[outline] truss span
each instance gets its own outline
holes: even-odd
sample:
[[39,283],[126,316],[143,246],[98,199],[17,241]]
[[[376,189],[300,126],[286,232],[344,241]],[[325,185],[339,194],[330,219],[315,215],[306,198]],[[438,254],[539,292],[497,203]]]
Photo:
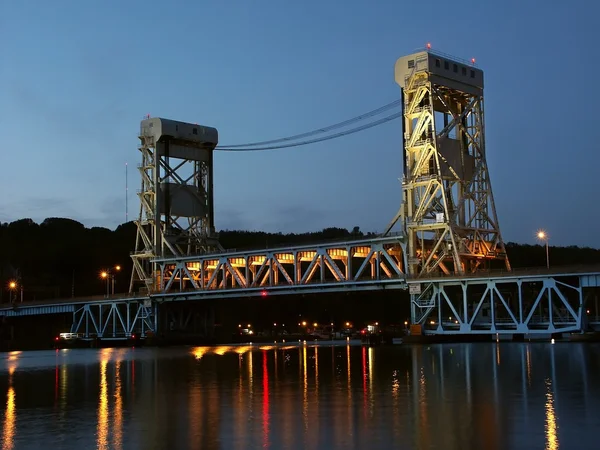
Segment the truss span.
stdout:
[[490,278],[470,278],[438,279],[425,282],[413,280],[408,281],[411,297],[412,322],[421,326],[424,334],[522,334],[527,335],[578,332],[595,327],[598,315],[597,308],[593,302],[596,298],[600,284],[600,273],[558,273],[550,275],[519,275]]
[[183,292],[214,294],[264,295],[269,292],[288,293],[292,290],[315,291],[326,290],[331,287],[349,289],[360,286],[364,289],[379,289],[383,285],[404,286],[405,273],[404,264],[405,245],[402,236],[389,236],[381,238],[262,250],[202,255],[190,257],[156,260],[159,270],[159,290],[154,296],[176,295]]
[[86,339],[94,337],[105,339],[126,339],[131,338],[136,334],[142,338],[146,337],[148,333],[154,333],[157,327],[156,322],[157,318],[155,307],[149,298],[142,301],[110,301],[91,303],[80,305],[73,311],[73,322],[71,328],[71,333],[79,335]]

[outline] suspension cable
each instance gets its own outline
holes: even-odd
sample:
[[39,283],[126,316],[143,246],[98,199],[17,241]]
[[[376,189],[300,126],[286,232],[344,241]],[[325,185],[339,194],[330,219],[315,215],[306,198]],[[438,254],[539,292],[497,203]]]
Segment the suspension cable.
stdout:
[[341,128],[374,116],[378,115],[383,112],[396,107],[400,105],[401,100],[397,100],[379,108],[344,121],[322,128],[287,137],[264,141],[250,143],[246,144],[226,145],[217,146],[217,150],[225,150],[230,151],[230,149],[251,147],[290,141],[308,137]]
[[401,111],[372,122],[368,123],[364,125],[331,135],[304,141],[272,146],[256,147],[243,148],[235,147],[216,147],[215,151],[227,151],[231,152],[236,151],[242,152],[271,150],[287,148],[311,144],[337,138],[362,131],[382,124],[398,118],[402,116],[403,112]]

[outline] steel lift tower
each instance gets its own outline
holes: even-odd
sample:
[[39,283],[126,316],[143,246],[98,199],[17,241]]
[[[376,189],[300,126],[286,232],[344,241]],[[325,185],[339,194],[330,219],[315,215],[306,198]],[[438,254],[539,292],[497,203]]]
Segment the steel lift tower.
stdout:
[[510,269],[496,213],[486,159],[484,124],[483,72],[471,63],[429,51],[423,51],[398,59],[395,65],[395,80],[400,85],[403,102],[403,199],[399,212],[386,230],[386,235],[397,221],[401,222],[407,241],[407,271],[412,277],[473,273],[499,263]]
[[157,258],[183,257],[222,250],[216,236],[214,223],[213,180],[213,151],[218,142],[218,131],[214,128],[158,118],[147,118],[141,122],[140,138],[141,142],[142,163],[139,167],[142,183],[140,198],[140,215],[136,222],[137,230],[135,250],[132,254],[133,268],[129,292],[134,293],[139,283],[148,292],[154,291],[159,283],[159,272],[153,260]]

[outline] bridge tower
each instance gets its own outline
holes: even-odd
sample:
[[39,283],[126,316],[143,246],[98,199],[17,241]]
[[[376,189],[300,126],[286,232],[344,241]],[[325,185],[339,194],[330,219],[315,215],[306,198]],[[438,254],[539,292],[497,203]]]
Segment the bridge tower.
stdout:
[[178,257],[206,253],[221,249],[216,236],[214,224],[213,179],[213,151],[218,142],[218,131],[214,128],[158,118],[147,118],[141,122],[140,145],[139,149],[142,155],[142,162],[139,168],[142,182],[141,190],[138,194],[140,199],[140,214],[136,222],[137,230],[135,249],[132,254],[133,266],[130,287],[131,294],[137,290],[137,285],[150,292],[156,289],[159,284],[159,271],[154,259]]
[[403,104],[403,155],[402,204],[398,213],[387,229],[385,235],[400,220],[407,240],[407,272],[414,277],[423,277],[438,274],[465,274],[502,265],[510,271],[510,266],[501,234],[492,193],[486,158],[484,123],[483,71],[475,67],[474,60],[468,62],[430,51],[423,51],[397,59],[395,66],[395,81],[400,85]]

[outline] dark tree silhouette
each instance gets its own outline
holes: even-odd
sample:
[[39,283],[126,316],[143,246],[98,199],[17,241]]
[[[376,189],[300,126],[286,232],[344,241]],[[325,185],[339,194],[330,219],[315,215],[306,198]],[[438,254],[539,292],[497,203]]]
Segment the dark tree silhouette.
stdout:
[[[0,300],[6,302],[8,298],[8,282],[16,279],[23,288],[24,300],[38,300],[50,298],[67,298],[72,296],[101,295],[105,292],[105,281],[100,278],[100,272],[118,264],[123,268],[116,278],[116,292],[126,292],[129,286],[132,264],[129,256],[134,247],[136,227],[133,222],[122,224],[114,231],[99,227],[87,228],[79,222],[66,218],[49,218],[38,224],[29,219],[0,224]],[[246,250],[308,244],[326,241],[372,237],[375,233],[363,233],[358,226],[350,230],[332,227],[320,231],[297,234],[269,233],[258,231],[224,230],[219,233],[220,242],[227,249]],[[572,247],[550,247],[551,266],[596,264],[600,262],[600,249]],[[545,250],[543,246],[507,243],[507,251],[513,267],[543,267],[545,263]]]

